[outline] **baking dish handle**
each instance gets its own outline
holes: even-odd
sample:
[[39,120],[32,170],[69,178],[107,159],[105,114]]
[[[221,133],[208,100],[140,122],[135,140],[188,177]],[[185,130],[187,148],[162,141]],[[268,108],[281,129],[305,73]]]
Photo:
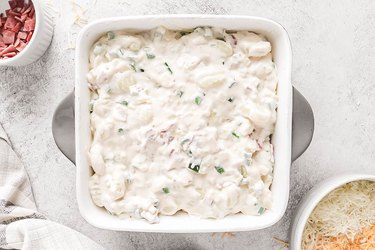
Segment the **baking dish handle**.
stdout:
[[57,107],[54,113],[52,123],[52,132],[55,142],[57,146],[64,155],[71,161],[75,164],[75,123],[74,112],[75,114],[74,105],[74,91],[73,91],[61,101]]
[[293,87],[293,103],[292,126],[292,162],[294,161],[304,153],[309,146],[312,140],[314,131],[314,115],[311,106],[301,93],[297,89]]
[[[295,161],[299,156],[303,154],[310,144],[313,136],[314,126],[314,116],[311,107],[305,98],[293,87],[293,108],[292,131],[292,161]],[[62,100],[62,101],[58,106],[53,116],[52,127],[52,131],[54,139],[58,147],[65,156],[75,164],[75,133],[74,110],[74,91]]]

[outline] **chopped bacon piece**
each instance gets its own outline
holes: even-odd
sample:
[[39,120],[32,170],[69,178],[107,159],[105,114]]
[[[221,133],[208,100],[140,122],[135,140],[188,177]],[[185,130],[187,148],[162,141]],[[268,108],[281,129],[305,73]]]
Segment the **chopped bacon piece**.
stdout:
[[14,17],[18,22],[22,22],[21,17],[19,16],[14,16]]
[[35,19],[28,18],[25,22],[24,25],[24,30],[27,31],[31,31],[35,29]]
[[30,41],[33,34],[33,32],[29,32],[27,37],[26,40],[28,43]]
[[33,7],[31,4],[23,13],[24,14],[28,14],[30,12]]
[[36,9],[32,8],[28,15],[29,17],[34,18],[35,18],[35,14],[34,16],[35,12],[35,10]]
[[18,33],[18,38],[25,40],[26,39],[28,34],[26,32],[22,32],[22,31]]
[[25,0],[14,0],[17,4],[18,7],[22,8],[24,6]]
[[5,29],[11,29],[19,22],[12,16],[8,16],[4,26]]
[[5,54],[2,56],[10,58],[15,56],[17,53],[15,52],[10,52]]
[[20,13],[24,13],[26,9],[30,7],[30,3],[26,4],[28,3],[24,3],[24,5],[20,11]]
[[21,39],[17,38],[13,45],[16,47],[19,45],[20,41],[20,40]]
[[17,52],[18,50],[19,52],[23,50],[26,46],[27,44],[22,41],[19,42],[21,43],[17,46],[16,50],[17,48]]
[[15,36],[15,32],[6,30],[4,30],[3,33],[3,39],[5,44],[12,44],[14,41]]
[[8,1],[10,8],[13,9],[17,7],[17,2],[12,0],[10,1]]
[[20,18],[22,23],[25,22],[25,21],[27,18],[28,17],[27,14],[22,14],[21,18]]
[[0,56],[2,56],[10,52],[15,52],[16,50],[16,48],[12,45],[10,45],[1,51],[0,52]]
[[17,31],[18,33],[21,27],[21,23],[18,23],[10,30],[17,33]]
[[21,13],[11,10],[8,12],[9,17],[10,16],[21,16]]
[[5,43],[4,43],[2,35],[0,35],[0,48],[2,48],[6,47]]

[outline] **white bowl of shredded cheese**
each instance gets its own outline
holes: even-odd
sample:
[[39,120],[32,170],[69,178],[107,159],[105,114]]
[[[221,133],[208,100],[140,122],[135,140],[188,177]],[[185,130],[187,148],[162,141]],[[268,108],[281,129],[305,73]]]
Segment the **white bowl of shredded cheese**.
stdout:
[[[165,16],[118,17],[97,21],[84,28],[77,41],[76,60],[75,117],[77,181],[77,196],[80,212],[89,223],[97,227],[111,230],[178,233],[187,232],[215,232],[256,230],[274,225],[283,215],[287,205],[289,189],[289,171],[291,160],[291,126],[292,96],[291,73],[291,47],[287,33],[282,26],[268,19],[239,16],[176,15]],[[262,91],[263,86],[249,90],[249,94],[260,92],[265,105],[263,110],[246,95],[246,91],[233,92],[235,88],[243,88],[242,83],[236,85],[236,81],[229,82],[232,76],[229,67],[236,68],[240,80],[248,82],[259,80],[270,83],[273,93]],[[262,127],[265,134],[252,139],[247,120],[239,116],[228,117],[242,111],[231,108],[239,102],[252,121]],[[232,55],[236,44],[245,48],[248,57],[253,57],[248,67],[238,58],[230,55],[227,60],[220,59],[227,54]],[[160,37],[179,34],[178,38],[185,42],[184,51],[173,37],[163,48],[160,42]],[[267,159],[257,167],[243,167],[244,157],[248,160]],[[258,151],[253,158],[240,150],[250,145]],[[206,120],[222,120],[212,129],[205,126]],[[161,123],[146,127],[151,116],[161,118],[153,120]],[[133,42],[138,39],[130,33],[138,31],[138,36],[147,46]],[[187,78],[182,68],[197,70]],[[183,119],[176,128],[172,119],[174,113],[179,120]],[[175,156],[176,162],[165,160],[165,155]],[[153,89],[146,96],[142,89]],[[276,90],[278,101],[272,101]],[[221,30],[236,31],[234,35]],[[155,148],[155,142],[165,146]],[[191,85],[177,85],[182,81]],[[131,95],[123,95],[124,88]],[[257,63],[267,59],[267,64]],[[223,56],[215,56],[218,50]],[[269,126],[273,133],[266,132]],[[149,156],[154,157],[145,164]],[[143,83],[135,86],[134,81]],[[119,48],[121,43],[126,49]]]
[[327,179],[318,184],[308,192],[299,205],[291,227],[290,246],[292,250],[338,249],[348,249],[348,247],[358,247],[354,249],[373,249],[375,245],[374,237],[375,233],[375,176],[366,174],[344,174]]

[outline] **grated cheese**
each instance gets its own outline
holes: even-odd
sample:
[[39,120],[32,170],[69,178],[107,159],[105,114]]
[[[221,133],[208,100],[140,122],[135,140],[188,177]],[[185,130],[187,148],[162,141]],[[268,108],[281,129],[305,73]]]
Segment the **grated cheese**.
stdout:
[[375,249],[375,182],[369,181],[355,181],[347,184],[338,188],[326,196],[317,206],[313,211],[309,218],[304,231],[302,245],[302,250],[331,249]]
[[349,239],[348,237],[344,235],[337,237],[323,237],[319,239],[319,244],[317,249],[321,250],[325,249],[334,250],[343,250],[341,249],[350,250],[371,250],[375,249],[375,224],[365,228],[360,232],[355,235],[353,239]]
[[67,40],[68,40],[68,47],[65,48],[66,50],[75,49],[75,46],[77,34],[77,30],[79,30],[89,23],[91,19],[91,15],[97,3],[97,0],[92,1],[88,1],[88,3],[84,5],[81,5],[74,0],[70,0],[73,12],[73,19],[71,20],[70,29]]
[[275,237],[273,237],[274,240],[281,245],[283,246],[279,249],[289,248],[287,247],[289,247],[289,243],[283,240],[279,239]]
[[222,233],[222,238],[228,238],[233,237],[236,235],[234,233],[230,232],[226,232]]

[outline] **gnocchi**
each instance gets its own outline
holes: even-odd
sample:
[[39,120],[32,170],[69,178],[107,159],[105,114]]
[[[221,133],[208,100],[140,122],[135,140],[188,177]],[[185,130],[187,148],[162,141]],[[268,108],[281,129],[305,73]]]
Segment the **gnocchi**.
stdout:
[[272,58],[272,47],[264,36],[246,31],[227,31],[219,28],[203,27],[185,31],[174,31],[159,27],[153,30],[136,33],[121,31],[109,32],[95,42],[90,52],[90,69],[87,78],[91,94],[90,111],[91,117],[92,144],[88,153],[94,173],[90,182],[90,190],[93,201],[97,206],[106,208],[110,214],[124,218],[142,218],[151,223],[157,223],[159,215],[172,215],[181,210],[189,214],[207,218],[219,218],[240,212],[251,215],[259,215],[272,207],[272,193],[269,188],[272,183],[274,162],[273,149],[270,138],[274,130],[278,102],[277,91],[277,73]]

